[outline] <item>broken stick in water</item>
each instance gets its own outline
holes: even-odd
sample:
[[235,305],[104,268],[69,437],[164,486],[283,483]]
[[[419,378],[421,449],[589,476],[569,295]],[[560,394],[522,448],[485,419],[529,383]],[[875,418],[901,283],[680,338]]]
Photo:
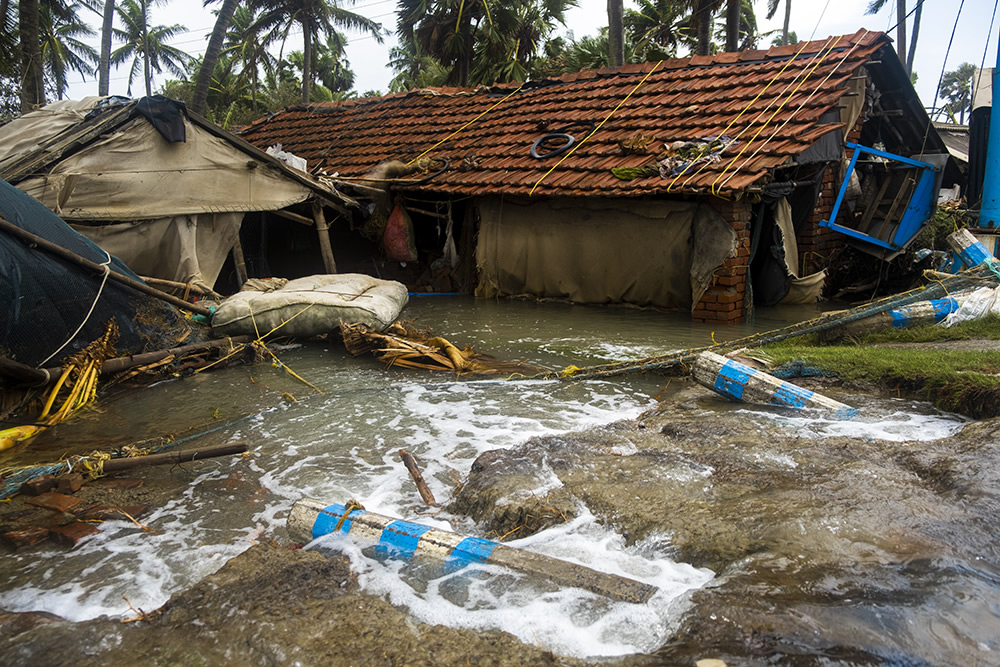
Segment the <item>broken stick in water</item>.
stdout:
[[413,456],[403,449],[399,449],[399,454],[405,466],[409,472],[415,483],[423,501],[429,506],[433,506],[437,505],[436,499],[424,480]]

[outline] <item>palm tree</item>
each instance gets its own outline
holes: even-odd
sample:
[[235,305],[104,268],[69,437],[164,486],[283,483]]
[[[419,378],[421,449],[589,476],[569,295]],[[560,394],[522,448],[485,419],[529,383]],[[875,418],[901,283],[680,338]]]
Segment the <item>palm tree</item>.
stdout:
[[268,52],[268,45],[257,29],[257,15],[248,7],[241,5],[235,11],[226,37],[224,53],[240,63],[240,79],[245,82],[249,82],[251,93],[251,108],[255,113],[258,107],[257,96],[259,85],[260,67],[264,68],[266,74],[273,73],[277,65],[277,59]]
[[68,86],[66,76],[69,70],[76,71],[84,77],[94,74],[94,65],[100,60],[97,51],[79,38],[95,35],[95,31],[79,19],[73,6],[62,6],[49,0],[40,4],[40,17],[41,47],[43,64],[58,98],[62,99]]
[[[785,8],[785,13],[781,38],[780,45],[786,45],[790,43],[789,37],[790,37],[789,29],[791,9],[791,0],[784,0]],[[782,0],[768,0],[767,12],[766,16],[768,20],[772,19],[776,13],[779,6]]]
[[125,29],[114,29],[113,33],[116,39],[124,44],[111,54],[110,61],[112,65],[119,65],[131,60],[128,82],[128,94],[131,95],[132,84],[141,66],[147,96],[152,94],[151,86],[152,70],[160,73],[165,69],[177,76],[185,76],[184,66],[191,59],[188,55],[176,48],[167,44],[168,40],[187,29],[180,25],[149,27],[149,0],[123,0],[118,9],[119,16]]
[[722,43],[726,43],[726,51],[737,51],[756,48],[760,36],[755,12],[753,6],[753,0],[739,0],[739,11],[736,15],[735,43],[730,44],[732,27],[728,4],[725,18],[716,29],[715,39]]
[[[239,3],[238,0],[223,0],[222,5],[216,16],[216,22],[210,37],[209,42],[197,75],[194,96],[191,107],[193,111],[200,114],[204,112],[213,73],[220,56],[230,23],[236,8]],[[217,0],[205,0],[206,5]]]
[[421,52],[434,58],[450,71],[449,81],[466,87],[475,81],[490,83],[496,80],[520,80],[526,76],[532,60],[541,47],[545,36],[551,33],[557,23],[564,23],[565,9],[576,4],[575,0],[509,0],[503,3],[486,0],[398,0],[397,32],[401,44],[417,44]]
[[696,55],[709,55],[711,48],[711,30],[714,14],[718,9],[723,0],[694,0],[692,17],[692,21],[696,29],[697,38]]
[[440,86],[444,85],[449,74],[448,70],[433,58],[422,53],[417,45],[411,42],[394,47],[389,52],[389,66],[396,74],[389,84],[389,91],[394,92],[402,92],[413,89]]
[[694,41],[690,26],[690,16],[682,5],[672,0],[639,0],[637,10],[626,10],[624,21],[629,43],[636,52],[643,53],[646,60],[657,60],[675,55],[682,46],[694,46]]
[[255,26],[264,35],[267,42],[274,42],[280,36],[282,43],[286,40],[293,26],[300,25],[303,36],[303,58],[302,99],[303,103],[308,103],[310,98],[310,88],[315,57],[313,44],[320,35],[329,36],[337,27],[362,31],[374,37],[379,43],[383,43],[383,29],[380,23],[349,11],[337,4],[337,0],[258,0],[262,11]]
[[44,105],[46,100],[44,90],[43,67],[39,26],[39,0],[20,0],[18,12],[21,68],[20,75],[22,83],[21,88],[21,105],[22,113],[30,112],[37,106]]
[[941,80],[940,93],[948,102],[947,106],[949,118],[955,123],[957,113],[959,124],[965,124],[965,115],[971,104],[972,80],[977,68],[974,64],[964,63],[954,70],[944,74]]

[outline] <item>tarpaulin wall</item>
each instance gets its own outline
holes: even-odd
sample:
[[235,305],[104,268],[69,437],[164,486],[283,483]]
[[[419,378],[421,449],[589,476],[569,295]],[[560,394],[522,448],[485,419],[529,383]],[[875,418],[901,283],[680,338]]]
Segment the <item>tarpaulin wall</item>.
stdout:
[[188,215],[168,217],[152,220],[96,226],[77,225],[73,227],[103,248],[120,258],[139,274],[212,288],[239,234],[243,213],[222,213],[217,214]]
[[476,256],[480,275],[477,296],[516,295],[565,298],[576,303],[623,303],[670,308],[689,308],[699,300],[711,280],[712,271],[734,252],[735,233],[714,210],[697,202],[561,199],[530,202],[508,198],[490,198],[479,201],[480,225]]
[[[53,365],[102,335],[109,319],[115,318],[121,335],[115,349],[120,353],[129,354],[168,347],[192,333],[189,324],[173,307],[108,279],[100,291],[102,275],[28,245],[7,233],[0,232],[0,355],[33,366],[40,364],[62,344],[84,320],[96,298],[97,303],[82,329],[67,346],[47,364]],[[89,240],[73,230],[44,206],[0,179],[0,214],[11,223],[96,263],[107,262],[107,255]],[[119,260],[113,257],[109,268],[135,279],[139,278]]]

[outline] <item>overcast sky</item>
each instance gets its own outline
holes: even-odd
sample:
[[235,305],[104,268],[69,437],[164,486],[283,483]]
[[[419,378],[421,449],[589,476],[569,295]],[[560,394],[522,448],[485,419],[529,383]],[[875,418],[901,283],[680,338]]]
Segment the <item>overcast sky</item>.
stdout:
[[[988,33],[995,4],[985,0],[925,0],[914,70],[918,75],[917,90],[925,106],[931,106],[942,67],[950,71],[966,61],[978,66],[985,58],[986,67],[996,66],[996,38],[1000,22]],[[885,31],[895,24],[895,2],[890,1],[879,15],[867,16],[863,13],[871,0],[793,0],[790,28],[801,39],[853,33],[860,28]],[[160,25],[182,24],[188,30],[171,43],[193,56],[202,55],[215,18],[203,5],[202,0],[166,0],[151,9],[153,23]],[[356,75],[355,89],[360,92],[371,90],[386,92],[393,72],[387,66],[389,48],[395,44],[395,37],[390,37],[380,46],[373,38],[348,34],[347,57]],[[607,23],[606,0],[579,0],[579,6],[568,13],[566,31],[571,31],[577,38],[595,33]],[[347,6],[356,12],[383,23],[390,30],[394,30],[396,0],[360,0]],[[97,94],[97,79],[81,82],[78,75],[70,78],[69,96],[75,98]],[[782,28],[779,15],[772,21],[765,20],[766,0],[754,0],[761,32]],[[127,87],[127,70],[123,68],[111,73],[111,93],[125,95]],[[945,56],[960,5],[964,4],[947,63]],[[301,50],[301,36],[292,36],[285,51]],[[132,89],[137,95],[142,93],[142,81],[135,81]],[[161,75],[154,79],[154,90],[167,78]],[[99,18],[94,14],[91,23],[99,30]],[[760,43],[765,49],[770,41],[769,37]],[[81,9],[81,17],[89,11]],[[908,10],[914,6],[910,0]],[[626,7],[633,4],[626,0]]]

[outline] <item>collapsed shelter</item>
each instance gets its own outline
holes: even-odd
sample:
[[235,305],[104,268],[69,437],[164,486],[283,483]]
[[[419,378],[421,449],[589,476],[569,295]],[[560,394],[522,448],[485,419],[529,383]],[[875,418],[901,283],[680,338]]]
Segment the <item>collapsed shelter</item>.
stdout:
[[226,264],[225,286],[238,288],[247,271],[265,277],[287,268],[289,272],[337,272],[329,245],[327,216],[344,215],[355,202],[334,188],[287,164],[274,155],[249,144],[186,109],[183,104],[157,95],[134,100],[115,97],[56,102],[0,127],[0,176],[37,200],[140,275],[213,288]]
[[[568,74],[558,78],[469,89],[423,89],[376,98],[295,107],[252,123],[240,135],[260,147],[278,144],[309,161],[313,173],[325,175],[358,196],[373,199],[366,219],[342,223],[379,233],[395,203],[411,212],[424,278],[448,273],[449,284],[484,295],[527,295],[593,303],[620,302],[690,310],[697,320],[733,322],[743,321],[755,301],[769,306],[799,289],[813,295],[835,251],[849,241],[881,257],[899,254],[917,214],[901,225],[918,178],[882,155],[910,158],[947,153],[884,33],[862,30],[854,34],[768,49],[700,56]],[[852,197],[838,208],[837,231],[819,224],[829,218],[854,151],[847,143],[876,148],[881,153],[851,166]],[[945,157],[921,168],[933,172],[939,185]]]

